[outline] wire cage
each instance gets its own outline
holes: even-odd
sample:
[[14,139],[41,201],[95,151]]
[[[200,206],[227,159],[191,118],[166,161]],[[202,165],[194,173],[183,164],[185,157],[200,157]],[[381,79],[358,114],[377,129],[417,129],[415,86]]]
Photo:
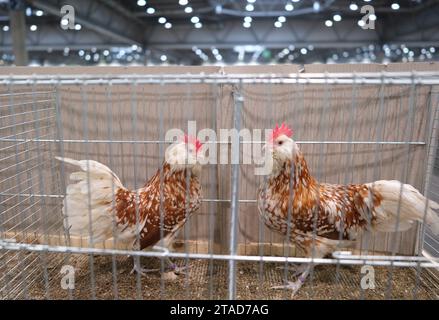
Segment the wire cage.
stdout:
[[[112,239],[99,243],[90,243],[87,239],[70,235],[63,225],[62,204],[71,168],[55,160],[56,156],[100,161],[116,173],[127,188],[137,189],[161,167],[166,147],[172,142],[165,140],[165,133],[173,127],[187,131],[190,121],[195,121],[197,129],[210,128],[217,132],[223,129],[268,129],[281,122],[289,123],[314,175],[320,181],[340,184],[363,183],[383,179],[395,179],[412,185],[433,200],[439,201],[439,155],[438,142],[439,72],[315,73],[268,74],[242,70],[238,73],[206,69],[201,73],[166,72],[147,69],[128,74],[111,70],[93,74],[71,74],[58,70],[57,75],[48,74],[0,76],[0,299],[182,299],[281,299],[290,297],[289,292],[270,289],[293,276],[281,267],[291,263],[311,263],[316,265],[309,279],[295,298],[350,299],[418,298],[423,299],[439,299],[439,239],[419,224],[404,232],[361,235],[354,253],[339,252],[324,258],[300,257],[290,241],[266,228],[260,220],[256,203],[257,189],[265,177],[254,174],[255,163],[207,164],[202,169],[203,200],[200,209],[186,222],[169,252],[142,251],[120,246]],[[187,272],[174,279],[167,279],[163,273],[131,274],[132,260],[129,256],[140,257],[143,265],[162,268],[165,256],[173,259],[181,266],[189,266]],[[220,139],[209,141],[224,159],[253,152],[254,147],[264,143],[264,136],[236,144]],[[364,265],[374,266],[376,283],[374,290],[360,287]],[[62,288],[66,265],[74,269],[74,287]]]

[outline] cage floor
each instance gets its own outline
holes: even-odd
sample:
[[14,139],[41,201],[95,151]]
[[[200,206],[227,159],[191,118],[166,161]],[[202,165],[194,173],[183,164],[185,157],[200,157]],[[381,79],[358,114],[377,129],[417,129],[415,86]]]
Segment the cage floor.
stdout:
[[[187,275],[181,275],[175,280],[162,280],[160,273],[150,273],[140,278],[139,284],[136,275],[130,273],[132,266],[132,259],[127,257],[116,257],[116,280],[113,275],[113,261],[111,256],[93,256],[94,274],[91,273],[89,255],[80,255],[43,254],[46,257],[38,257],[40,271],[31,277],[8,275],[13,281],[7,284],[3,298],[16,298],[8,294],[7,288],[25,287],[24,293],[17,297],[35,299],[91,299],[94,290],[96,299],[226,299],[228,294],[228,262],[197,260],[190,260]],[[375,289],[361,290],[360,285],[361,277],[360,266],[340,266],[337,279],[336,265],[319,265],[314,269],[313,278],[309,278],[293,299],[439,299],[439,278],[435,270],[422,270],[418,282],[416,270],[411,268],[394,268],[392,273],[388,267],[375,267]],[[282,284],[285,270],[279,269],[280,264],[266,263],[238,263],[237,280],[237,299],[291,299],[290,291],[284,290],[275,290],[270,287]],[[61,288],[61,267],[64,263],[75,267],[75,289],[70,292]],[[160,266],[159,258],[145,259],[142,260],[142,267],[155,268]],[[47,279],[40,263],[47,260]],[[17,266],[19,257],[9,260],[10,266]],[[23,286],[25,277],[34,280]],[[178,260],[177,265],[185,265],[185,260]],[[288,280],[294,280],[292,271]],[[34,252],[27,255],[36,255]],[[92,286],[94,276],[94,289]]]

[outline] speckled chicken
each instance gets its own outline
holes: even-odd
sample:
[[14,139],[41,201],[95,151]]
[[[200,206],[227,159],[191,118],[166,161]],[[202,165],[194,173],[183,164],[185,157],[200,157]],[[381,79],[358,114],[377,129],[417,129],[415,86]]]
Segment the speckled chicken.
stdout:
[[[288,235],[291,242],[308,257],[321,258],[337,250],[354,246],[358,235],[364,231],[375,231],[391,232],[408,230],[417,221],[422,222],[426,213],[426,222],[435,234],[439,234],[439,218],[434,210],[439,208],[437,203],[428,199],[412,186],[398,181],[379,180],[371,183],[343,185],[320,183],[311,175],[305,159],[298,146],[292,138],[293,131],[283,124],[274,128],[265,146],[271,171],[264,183],[260,187],[258,193],[258,206],[261,218],[269,228],[283,235]],[[300,275],[296,281],[275,288],[291,288],[294,295],[304,282],[311,269],[311,265],[301,265],[295,275]]]
[[[177,233],[192,214],[198,210],[201,200],[201,191],[200,178],[201,168],[200,161],[202,144],[193,137],[184,136],[178,143],[174,143],[166,149],[165,158],[162,168],[157,171],[142,188],[135,190],[130,190],[124,187],[118,177],[106,166],[98,162],[90,160],[83,160],[79,161],[66,158],[56,158],[60,160],[78,167],[83,171],[73,172],[70,176],[71,183],[67,186],[65,198],[63,204],[64,224],[71,235],[85,236],[93,242],[99,242],[104,241],[114,236],[117,242],[134,249],[153,248],[162,238],[161,247],[167,247],[171,244]],[[140,268],[139,264],[135,262],[133,270],[142,274],[151,270]],[[168,267],[178,273],[177,267],[167,259]]]

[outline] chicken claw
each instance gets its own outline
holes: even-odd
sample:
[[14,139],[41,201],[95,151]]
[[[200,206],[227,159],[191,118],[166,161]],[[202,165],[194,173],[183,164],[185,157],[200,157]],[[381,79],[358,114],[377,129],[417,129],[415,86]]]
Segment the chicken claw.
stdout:
[[181,275],[185,275],[187,274],[186,270],[189,269],[190,266],[189,265],[180,267],[176,264],[171,262],[168,266],[169,270],[173,271],[176,274]]
[[279,266],[275,268],[283,270],[287,269],[288,271],[292,271],[294,272],[293,276],[295,277],[298,276],[303,273],[307,269],[308,265],[306,264],[291,264],[293,265],[283,266]]
[[286,281],[288,282],[284,285],[274,286],[270,288],[272,289],[281,289],[292,290],[291,298],[293,298],[299,289],[302,287],[303,283],[302,279],[300,277],[299,279],[293,282],[291,281]]
[[158,272],[161,269],[148,269],[139,267],[137,264],[134,264],[134,265],[131,271],[130,270],[130,274],[133,274],[135,272],[139,273],[142,276],[146,276],[146,273]]

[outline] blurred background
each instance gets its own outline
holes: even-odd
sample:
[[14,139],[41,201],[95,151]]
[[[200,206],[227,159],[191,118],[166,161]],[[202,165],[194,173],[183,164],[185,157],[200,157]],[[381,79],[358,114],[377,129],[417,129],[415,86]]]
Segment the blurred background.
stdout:
[[74,0],[0,0],[0,65],[32,65],[36,66],[63,65],[208,65],[311,63],[378,63],[428,61],[439,61],[439,0],[318,0]]

